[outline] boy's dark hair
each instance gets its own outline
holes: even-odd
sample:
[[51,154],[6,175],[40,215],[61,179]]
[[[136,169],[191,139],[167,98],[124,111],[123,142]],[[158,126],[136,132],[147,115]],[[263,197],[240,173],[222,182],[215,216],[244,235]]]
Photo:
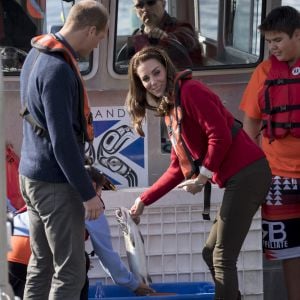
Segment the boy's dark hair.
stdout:
[[105,181],[105,177],[99,170],[94,167],[90,165],[86,165],[85,168],[87,171],[89,175],[92,180],[92,181],[96,183],[96,188],[102,187],[104,185]]
[[85,169],[86,169],[93,182],[97,183],[96,184],[96,187],[97,189],[101,187],[104,190],[113,190],[117,189],[115,187],[110,181],[101,171],[94,167],[90,165],[85,165]]
[[291,38],[295,30],[300,28],[300,13],[294,8],[290,6],[282,6],[274,9],[269,13],[262,23],[258,28],[262,33],[273,31],[278,32],[283,32],[289,35]]

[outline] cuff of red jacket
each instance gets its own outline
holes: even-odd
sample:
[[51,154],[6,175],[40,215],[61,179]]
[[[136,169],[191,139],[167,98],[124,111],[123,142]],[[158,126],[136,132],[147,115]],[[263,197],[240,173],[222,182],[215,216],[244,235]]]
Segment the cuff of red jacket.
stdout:
[[212,178],[213,174],[213,172],[206,168],[207,167],[201,166],[200,170],[200,174],[210,179]]

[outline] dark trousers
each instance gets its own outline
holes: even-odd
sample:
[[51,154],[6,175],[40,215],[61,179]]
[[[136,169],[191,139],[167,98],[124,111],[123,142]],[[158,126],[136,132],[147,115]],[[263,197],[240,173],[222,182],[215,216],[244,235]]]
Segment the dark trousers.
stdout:
[[259,207],[265,200],[271,181],[271,173],[266,159],[262,159],[243,169],[238,173],[230,178],[226,184],[222,203],[211,230],[202,253],[205,261],[209,268],[214,279],[216,288],[215,299],[222,300],[234,300],[239,299],[237,267],[236,267],[238,256],[251,224],[252,219]]
[[[89,284],[89,279],[87,275],[86,276],[86,280],[84,285],[81,291],[80,298],[80,300],[88,300]],[[85,253],[86,263],[86,272],[87,274],[90,267],[90,260],[88,255],[86,251]]]
[[[15,262],[8,262],[9,276],[9,282],[14,292],[14,295],[19,297],[23,299],[26,280],[27,270],[27,265]],[[89,284],[89,280],[87,274],[86,276],[86,280],[84,285],[81,291],[80,298],[80,300],[88,300]],[[85,251],[86,263],[86,273],[88,272],[90,265],[90,260],[88,255]]]
[[67,183],[50,183],[33,180],[20,175],[20,185],[23,197],[27,205],[29,220],[30,242],[32,252],[27,271],[27,275],[24,295],[24,299],[39,300],[44,299],[55,300],[59,299],[70,300],[76,300],[80,299],[80,294],[86,279],[84,249],[84,232],[85,228],[84,219],[84,209],[80,195]]
[[12,287],[14,294],[22,299],[23,299],[24,290],[25,286],[27,270],[27,265],[15,262],[8,262],[9,278],[9,282]]

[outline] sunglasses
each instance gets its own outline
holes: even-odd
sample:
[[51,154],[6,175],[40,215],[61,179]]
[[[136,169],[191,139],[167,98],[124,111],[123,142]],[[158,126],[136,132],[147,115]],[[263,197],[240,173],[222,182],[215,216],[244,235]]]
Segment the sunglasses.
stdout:
[[148,1],[147,1],[143,2],[145,1],[138,2],[138,3],[134,5],[136,9],[143,9],[145,5],[150,6],[154,6],[156,4],[157,0],[150,0]]

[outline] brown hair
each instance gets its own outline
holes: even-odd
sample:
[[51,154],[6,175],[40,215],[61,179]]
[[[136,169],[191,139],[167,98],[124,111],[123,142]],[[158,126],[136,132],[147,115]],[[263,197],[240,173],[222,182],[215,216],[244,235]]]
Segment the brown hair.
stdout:
[[[140,136],[144,136],[142,125],[143,120],[145,119],[146,109],[156,110],[159,116],[165,116],[173,105],[169,100],[172,99],[174,91],[174,81],[176,74],[176,70],[168,55],[163,49],[155,47],[145,47],[134,55],[131,59],[128,70],[129,82],[129,90],[127,95],[125,104],[132,121],[135,130]],[[166,97],[158,98],[153,95],[150,96],[159,104],[158,108],[153,107],[147,103],[147,92],[142,83],[137,73],[138,65],[150,59],[154,59],[160,62],[165,67],[167,75],[167,84],[165,93]]]
[[84,28],[88,26],[95,26],[97,31],[98,32],[103,31],[106,27],[108,20],[108,13],[106,8],[100,3],[94,0],[83,0],[76,3],[71,9],[66,21],[65,25],[70,26],[75,30],[79,30]]
[[90,165],[85,165],[85,169],[86,169],[89,175],[92,180],[96,185],[96,189],[101,188],[103,187],[106,181],[106,177],[96,168]]

